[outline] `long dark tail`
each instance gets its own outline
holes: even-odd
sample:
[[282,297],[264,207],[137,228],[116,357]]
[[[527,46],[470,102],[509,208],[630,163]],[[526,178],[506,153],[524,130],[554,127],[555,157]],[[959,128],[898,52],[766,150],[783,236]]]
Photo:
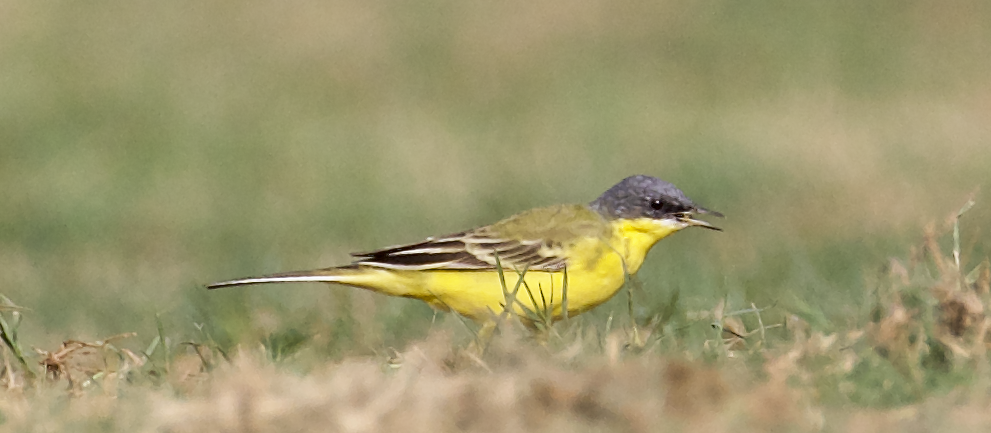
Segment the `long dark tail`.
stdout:
[[315,270],[297,271],[273,274],[261,276],[241,278],[213,283],[206,286],[209,289],[214,289],[226,287],[247,285],[277,283],[308,282],[340,283],[353,285],[360,283],[355,279],[362,273],[357,271],[357,267],[340,267]]
[[341,267],[281,273],[262,276],[242,278],[218,282],[207,285],[207,289],[215,289],[225,287],[261,284],[311,282],[336,283],[370,290],[388,295],[421,298],[425,295],[420,292],[416,284],[404,272],[367,266],[351,265]]

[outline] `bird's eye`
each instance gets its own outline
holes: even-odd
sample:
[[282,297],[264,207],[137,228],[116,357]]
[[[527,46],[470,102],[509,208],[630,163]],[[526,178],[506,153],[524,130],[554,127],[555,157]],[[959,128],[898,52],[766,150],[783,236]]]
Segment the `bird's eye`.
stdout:
[[664,208],[664,204],[661,200],[657,199],[652,199],[649,204],[652,209],[657,210],[661,210]]

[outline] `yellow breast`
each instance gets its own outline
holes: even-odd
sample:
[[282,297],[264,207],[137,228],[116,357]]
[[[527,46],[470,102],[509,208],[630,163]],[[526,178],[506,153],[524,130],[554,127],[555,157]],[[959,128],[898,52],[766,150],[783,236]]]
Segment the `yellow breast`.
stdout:
[[632,274],[638,271],[651,247],[665,237],[688,226],[688,224],[675,220],[666,219],[661,220],[646,218],[639,218],[613,221],[614,235],[612,242],[622,254],[626,265],[627,271]]

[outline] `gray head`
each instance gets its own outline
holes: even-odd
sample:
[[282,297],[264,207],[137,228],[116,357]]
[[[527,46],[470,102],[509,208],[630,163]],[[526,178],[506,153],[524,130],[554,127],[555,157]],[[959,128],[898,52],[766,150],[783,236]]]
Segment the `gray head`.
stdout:
[[680,190],[672,184],[654,177],[643,175],[635,175],[624,179],[609,189],[594,201],[590,203],[590,207],[609,219],[625,218],[630,219],[638,218],[667,219],[677,220],[688,225],[694,225],[716,230],[721,230],[707,222],[694,219],[694,215],[707,214],[719,217],[724,215],[697,205]]

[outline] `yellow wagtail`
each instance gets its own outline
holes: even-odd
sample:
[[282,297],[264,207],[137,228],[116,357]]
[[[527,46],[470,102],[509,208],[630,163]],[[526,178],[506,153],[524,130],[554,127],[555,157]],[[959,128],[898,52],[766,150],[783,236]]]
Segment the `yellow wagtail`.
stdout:
[[568,316],[579,314],[607,301],[624,285],[627,275],[638,271],[651,247],[664,237],[692,225],[721,231],[710,223],[695,218],[697,214],[723,215],[696,205],[672,184],[650,176],[638,175],[625,178],[589,204],[559,205],[525,211],[493,224],[446,236],[431,237],[421,242],[352,254],[355,259],[350,265],[237,279],[210,284],[208,288],[280,282],[322,282],[349,285],[388,295],[419,299],[440,310],[453,310],[480,323],[489,323],[502,312],[521,272],[525,283],[517,292],[513,309],[522,318],[535,311],[551,312],[554,318],[562,317],[565,302]]

